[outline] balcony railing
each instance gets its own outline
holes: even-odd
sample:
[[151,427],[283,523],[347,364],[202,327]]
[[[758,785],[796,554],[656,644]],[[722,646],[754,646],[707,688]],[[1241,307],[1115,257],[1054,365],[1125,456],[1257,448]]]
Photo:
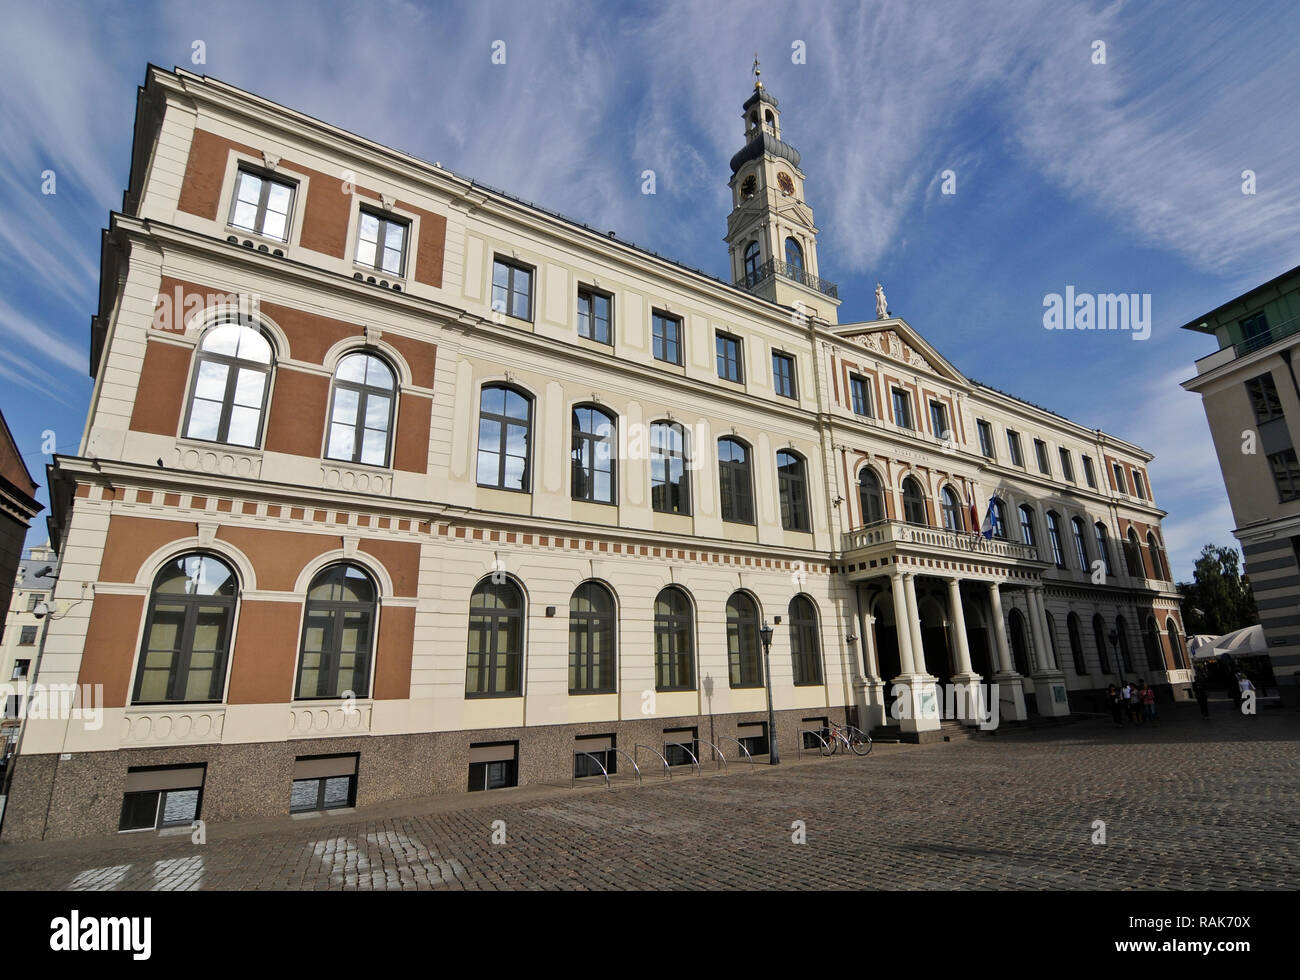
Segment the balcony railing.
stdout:
[[1236,355],[1240,357],[1258,350],[1286,337],[1300,332],[1300,317],[1296,317],[1270,327],[1264,331],[1235,344]]
[[1037,549],[1029,545],[995,538],[986,540],[983,536],[908,523],[896,520],[884,520],[846,532],[843,537],[843,549],[846,553],[854,551],[892,545],[901,545],[931,550],[1021,561],[1040,562]]
[[825,281],[809,274],[800,266],[792,265],[778,259],[770,259],[753,272],[745,275],[733,285],[748,290],[752,290],[773,276],[778,276],[800,283],[825,295],[838,299],[838,288],[836,284]]

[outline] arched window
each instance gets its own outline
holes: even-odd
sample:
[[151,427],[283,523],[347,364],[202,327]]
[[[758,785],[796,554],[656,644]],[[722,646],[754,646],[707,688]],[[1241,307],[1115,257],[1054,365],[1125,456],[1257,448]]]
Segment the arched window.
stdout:
[[885,509],[881,482],[872,469],[865,467],[859,473],[859,493],[863,525],[869,525],[885,519]]
[[233,617],[239,586],[233,570],[222,560],[206,554],[191,554],[170,560],[158,573],[153,583],[132,700],[138,704],[214,702],[222,700]]
[[532,399],[518,390],[504,385],[485,385],[481,392],[477,468],[477,483],[481,486],[527,492],[530,487],[530,462]]
[[341,358],[335,370],[326,458],[385,467],[388,463],[391,443],[390,437],[395,399],[395,380],[393,372],[383,360],[370,354],[352,353]]
[[1090,563],[1087,548],[1086,534],[1083,522],[1077,517],[1071,519],[1071,526],[1079,562],[1080,570],[1087,572],[1090,567]]
[[1052,659],[1052,669],[1059,669],[1060,660],[1057,645],[1055,623],[1054,618],[1051,613],[1045,611],[1045,618],[1048,637],[1050,654]]
[[763,681],[758,611],[755,601],[743,591],[731,594],[726,606],[729,670],[730,687],[734,688],[751,687],[762,687]]
[[761,271],[761,251],[757,240],[747,244],[744,254],[744,275],[747,286],[752,286],[760,281]]
[[1033,508],[1027,505],[1020,505],[1018,509],[1022,541],[1027,545],[1037,547],[1037,542]]
[[995,496],[990,499],[990,509],[992,526],[991,530],[994,537],[1003,540],[1007,539],[1005,505],[1001,499]]
[[1075,674],[1082,675],[1088,674],[1081,640],[1079,618],[1072,612],[1067,615],[1067,630]]
[[791,236],[785,240],[785,260],[790,272],[802,274],[804,269],[803,251],[797,240]]
[[654,603],[654,624],[656,667],[656,691],[694,690],[694,628],[692,607],[688,596],[681,587],[669,586],[659,592]]
[[651,473],[651,497],[653,510],[663,513],[689,515],[691,511],[687,436],[683,427],[677,423],[655,422],[650,429]]
[[1099,613],[1093,616],[1094,639],[1098,653],[1099,664],[1101,673],[1106,674],[1111,673],[1109,657],[1107,630],[1103,619]]
[[809,516],[805,460],[800,456],[790,451],[781,451],[777,453],[778,484],[782,525],[785,530],[800,531],[806,532],[811,530]]
[[735,523],[754,524],[752,481],[748,447],[738,439],[723,438],[718,441],[719,481],[723,520]]
[[1060,534],[1058,514],[1049,510],[1046,515],[1046,520],[1049,539],[1052,548],[1054,560],[1057,567],[1064,569],[1066,565]]
[[817,611],[811,600],[804,595],[796,595],[791,601],[788,608],[789,618],[793,683],[797,685],[817,685],[821,683],[820,631]]
[[1129,577],[1144,578],[1144,572],[1141,554],[1141,548],[1135,531],[1130,527],[1126,541],[1126,560]]
[[1187,660],[1185,651],[1176,625],[1170,616],[1166,621],[1165,627],[1173,657],[1175,669],[1187,669]]
[[1028,641],[1024,616],[1018,609],[1012,609],[1008,615],[1011,652],[1013,656],[1013,664],[1016,671],[1022,675],[1028,676],[1031,672],[1030,665]]
[[904,517],[907,523],[928,526],[924,494],[919,483],[913,477],[907,477],[903,483],[903,495]]
[[1127,635],[1126,622],[1122,616],[1117,616],[1115,626],[1118,636],[1119,653],[1123,670],[1130,673],[1134,671]]
[[572,412],[572,496],[574,500],[611,504],[616,502],[616,468],[614,447],[616,438],[616,423],[613,416],[594,406],[578,406]]
[[942,515],[945,528],[951,531],[961,533],[964,529],[961,504],[956,494],[951,487],[944,487],[941,493],[942,509]]
[[186,438],[250,447],[259,446],[273,362],[272,345],[250,319],[230,317],[207,330],[199,344],[185,431]]
[[1151,564],[1154,575],[1163,581],[1169,581],[1168,565],[1164,562],[1164,557],[1153,533],[1149,531],[1146,536],[1147,545],[1151,558]]
[[[466,695],[494,697],[519,696],[521,692],[524,611],[525,605],[522,590],[513,580],[499,576],[491,576],[480,581],[473,591],[470,599]],[[503,579],[494,583],[493,577]]]
[[314,577],[308,591],[304,616],[295,699],[332,699],[348,697],[364,698],[369,695],[371,659],[377,596],[377,591],[370,576],[356,565],[336,564],[325,568]]
[[608,588],[597,582],[590,581],[580,584],[571,597],[569,608],[569,694],[610,693],[616,691],[615,672],[615,650],[616,638],[614,597]]
[[1114,575],[1106,529],[1104,524],[1097,522],[1094,526],[1096,542],[1099,554],[1104,563],[1106,575],[1110,576]]
[[1148,670],[1152,672],[1161,671],[1166,669],[1161,652],[1161,643],[1158,626],[1153,616],[1147,616],[1143,636],[1144,651]]

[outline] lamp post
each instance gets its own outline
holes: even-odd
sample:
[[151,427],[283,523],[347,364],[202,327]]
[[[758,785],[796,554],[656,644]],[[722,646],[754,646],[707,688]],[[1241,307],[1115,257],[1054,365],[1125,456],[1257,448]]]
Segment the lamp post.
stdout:
[[1124,668],[1122,659],[1119,652],[1119,635],[1116,627],[1111,627],[1108,636],[1115,650],[1115,661],[1121,689],[1123,688],[1124,682]]
[[768,715],[769,765],[776,765],[780,763],[779,753],[776,735],[772,695],[772,687],[770,667],[770,645],[774,630],[765,620],[760,630],[760,634],[764,650],[764,662]]

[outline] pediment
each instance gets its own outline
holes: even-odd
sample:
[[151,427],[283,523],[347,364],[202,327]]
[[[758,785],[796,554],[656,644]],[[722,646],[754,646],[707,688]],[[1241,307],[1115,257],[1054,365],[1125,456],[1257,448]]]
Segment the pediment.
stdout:
[[904,321],[897,317],[884,321],[841,325],[835,332],[844,340],[869,352],[874,356],[886,358],[924,372],[964,384],[968,383],[966,378]]

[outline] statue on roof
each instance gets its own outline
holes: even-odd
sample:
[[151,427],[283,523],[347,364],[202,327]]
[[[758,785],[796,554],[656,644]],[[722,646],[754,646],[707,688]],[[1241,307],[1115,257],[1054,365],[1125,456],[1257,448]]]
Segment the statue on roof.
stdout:
[[885,294],[881,284],[877,283],[875,292],[876,302],[876,311],[877,319],[885,319],[889,317]]

